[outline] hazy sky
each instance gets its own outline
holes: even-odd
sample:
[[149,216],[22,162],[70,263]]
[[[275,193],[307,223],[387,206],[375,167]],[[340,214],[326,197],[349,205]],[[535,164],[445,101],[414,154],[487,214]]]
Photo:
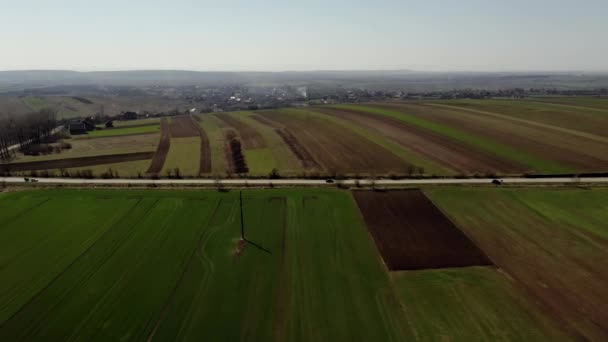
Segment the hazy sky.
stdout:
[[33,69],[112,70],[151,69],[230,70],[397,69],[490,71],[565,70],[593,70],[608,71],[608,0],[529,0],[525,1],[471,0],[417,1],[401,0],[337,0],[277,1],[183,0],[161,1],[151,0],[55,1],[0,0],[0,70]]

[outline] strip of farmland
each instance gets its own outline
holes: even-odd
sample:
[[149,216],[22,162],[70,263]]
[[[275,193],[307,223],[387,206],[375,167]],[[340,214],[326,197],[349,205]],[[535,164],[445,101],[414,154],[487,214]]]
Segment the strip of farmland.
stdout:
[[564,133],[582,134],[587,133],[591,135],[596,135],[601,140],[606,141],[608,134],[607,130],[608,122],[607,112],[598,109],[579,107],[570,107],[530,101],[498,100],[464,100],[452,102],[443,103],[443,105],[455,106],[461,109],[488,115],[506,116],[512,119],[525,122],[528,121],[541,126],[545,125],[548,128],[552,128],[562,129]]
[[432,121],[425,118],[417,117],[382,108],[366,106],[340,105],[335,107],[337,108],[358,111],[376,115],[380,115],[393,118],[428,131],[448,137],[453,141],[457,141],[465,144],[472,148],[478,149],[502,159],[522,166],[529,170],[539,171],[546,173],[566,173],[571,170],[553,162],[530,154],[525,151],[519,150],[507,145],[500,144],[495,141],[474,135],[447,125]]
[[327,172],[347,174],[362,173],[404,173],[411,165],[391,152],[362,136],[355,133],[337,124],[308,115],[305,111],[273,111],[259,114],[278,123],[290,131],[299,143],[306,147]]
[[492,267],[466,267],[464,268],[394,272],[391,277],[400,296],[405,312],[418,340],[423,341],[566,341],[572,340],[553,321],[531,302],[527,301],[525,295],[507,275]]
[[410,270],[487,265],[492,264],[482,251],[478,248],[431,203],[421,191],[417,190],[378,192],[368,191],[355,191],[354,196],[379,250],[388,268],[393,271],[398,270]]
[[206,133],[202,126],[199,126],[199,131],[201,144],[200,149],[200,157],[199,174],[206,174],[211,173],[212,167],[212,163],[211,148],[209,138]]
[[467,234],[473,238],[495,264],[516,280],[542,309],[560,322],[574,336],[581,340],[603,341],[608,340],[608,286],[608,232],[606,224],[608,220],[608,192],[603,189],[586,190],[574,189],[481,189],[447,188],[430,190],[429,194],[435,203],[455,221]]
[[176,138],[196,137],[200,135],[200,131],[198,125],[190,115],[181,115],[172,117],[169,129],[171,137]]
[[162,170],[168,153],[170,148],[171,138],[170,125],[167,118],[163,118],[160,123],[161,129],[161,138],[158,145],[157,149],[154,155],[151,163],[147,171],[148,174],[158,174]]
[[526,171],[525,167],[516,163],[503,159],[442,135],[393,118],[347,109],[339,109],[321,108],[321,112],[336,116],[353,122],[389,138],[401,145],[445,167],[462,174],[487,173],[522,173]]
[[252,115],[251,118],[263,124],[274,128],[275,132],[280,136],[283,141],[300,162],[303,168],[309,170],[320,170],[322,169],[320,165],[311,154],[308,149],[306,149],[288,129],[283,127],[279,124],[261,116],[256,115]]
[[246,149],[253,149],[262,148],[266,146],[264,139],[260,133],[252,127],[237,119],[230,114],[216,114],[216,116],[228,125],[235,129],[238,133],[243,143],[243,147]]
[[406,113],[413,116],[421,117],[446,124],[481,137],[494,140],[498,142],[555,162],[580,172],[585,171],[603,171],[608,169],[608,144],[580,137],[562,134],[558,132],[524,124],[464,111],[457,108],[450,109],[411,104],[400,104],[398,105],[378,105],[378,107],[389,108]]
[[59,159],[43,161],[27,162],[8,164],[0,164],[0,170],[5,172],[39,170],[65,169],[70,168],[83,167],[96,165],[109,164],[131,161],[146,160],[153,158],[154,152],[137,152],[135,153],[100,155],[86,157]]

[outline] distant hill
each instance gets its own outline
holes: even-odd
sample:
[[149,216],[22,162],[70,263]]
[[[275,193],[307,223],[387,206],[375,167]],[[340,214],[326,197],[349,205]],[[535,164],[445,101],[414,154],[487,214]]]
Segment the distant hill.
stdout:
[[202,86],[217,86],[237,84],[253,87],[260,86],[323,84],[329,87],[338,86],[376,90],[390,90],[423,91],[461,89],[500,89],[518,87],[528,88],[535,87],[566,89],[582,89],[608,87],[608,74],[604,73],[526,73],[484,72],[422,72],[406,70],[366,71],[305,71],[267,72],[209,72],[165,70],[79,72],[64,70],[31,70],[27,71],[0,71],[0,93],[27,89],[60,86],[148,86],[156,85],[171,86],[197,85]]

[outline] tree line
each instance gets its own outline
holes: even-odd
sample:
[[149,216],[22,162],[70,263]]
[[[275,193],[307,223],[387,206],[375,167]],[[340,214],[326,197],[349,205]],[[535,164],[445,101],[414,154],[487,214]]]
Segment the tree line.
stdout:
[[29,146],[39,144],[46,138],[50,136],[53,131],[57,126],[57,112],[52,109],[43,109],[38,111],[20,115],[10,114],[0,115],[0,159],[6,161],[11,159],[12,154],[9,148],[14,145],[19,145],[19,148],[23,150]]

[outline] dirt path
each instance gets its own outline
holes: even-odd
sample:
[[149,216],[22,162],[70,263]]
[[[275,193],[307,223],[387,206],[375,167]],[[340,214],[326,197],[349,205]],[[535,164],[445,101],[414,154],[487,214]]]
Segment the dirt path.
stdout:
[[147,171],[148,174],[157,174],[161,171],[163,167],[168,153],[170,148],[171,133],[170,132],[169,123],[167,119],[163,118],[160,123],[161,129],[161,137],[160,141],[149,168]]

